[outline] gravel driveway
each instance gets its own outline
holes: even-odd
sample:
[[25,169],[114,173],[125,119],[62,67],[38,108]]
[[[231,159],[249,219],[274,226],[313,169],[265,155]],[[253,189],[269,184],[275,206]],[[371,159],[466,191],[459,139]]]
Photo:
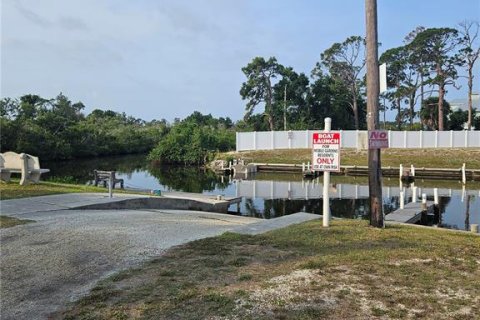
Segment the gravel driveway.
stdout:
[[0,269],[1,273],[1,319],[47,319],[48,315],[60,309],[89,291],[97,281],[119,270],[133,266],[147,259],[161,254],[170,247],[198,239],[218,235],[230,230],[258,221],[257,219],[202,212],[166,210],[57,210],[52,211],[24,212],[18,215],[12,212],[7,214],[21,218],[34,220],[37,222],[5,229],[0,229],[1,259]]

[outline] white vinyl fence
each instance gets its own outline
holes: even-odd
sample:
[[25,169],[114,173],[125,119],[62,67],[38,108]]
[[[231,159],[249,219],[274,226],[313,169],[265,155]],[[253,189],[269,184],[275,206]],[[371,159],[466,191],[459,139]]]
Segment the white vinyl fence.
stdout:
[[[389,143],[389,148],[480,148],[480,131],[477,130],[473,131],[388,131]],[[306,148],[311,148],[312,144],[312,136],[314,132],[322,132],[322,130],[305,130],[301,131],[277,131],[255,132],[236,132],[236,151],[261,150],[285,149]],[[365,149],[368,147],[367,136],[367,131],[357,130],[339,130],[341,133],[341,148],[350,148]]]

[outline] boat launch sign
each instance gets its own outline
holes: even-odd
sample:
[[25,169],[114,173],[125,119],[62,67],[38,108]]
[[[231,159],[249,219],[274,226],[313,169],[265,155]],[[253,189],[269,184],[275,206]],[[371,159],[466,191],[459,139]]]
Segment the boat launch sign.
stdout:
[[340,132],[330,131],[332,132],[317,132],[313,133],[313,154],[312,169],[315,171],[333,171],[337,172],[340,171],[340,146],[341,136]]

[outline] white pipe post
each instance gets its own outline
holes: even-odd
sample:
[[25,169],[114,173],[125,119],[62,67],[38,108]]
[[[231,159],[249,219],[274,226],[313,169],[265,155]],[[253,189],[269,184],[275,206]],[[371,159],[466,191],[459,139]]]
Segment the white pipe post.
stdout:
[[434,204],[437,205],[439,204],[439,201],[438,188],[434,188]]
[[306,172],[305,171],[305,163],[302,163],[302,173]]
[[400,164],[399,169],[399,178],[402,179],[403,173],[403,166],[404,165]]
[[[324,170],[323,193],[323,227],[329,227],[330,217],[329,195],[330,173],[331,172],[325,171]],[[324,119],[325,126],[324,127],[324,131],[328,133],[331,129],[331,118],[328,117]]]
[[465,184],[466,182],[466,165],[467,164],[463,163],[462,168],[462,183]]
[[109,179],[109,198],[112,198],[113,196],[112,186],[113,182],[113,172],[110,172]]
[[411,176],[415,177],[415,168],[413,164],[411,166]]
[[422,210],[426,210],[427,208],[427,195],[424,193],[422,193]]
[[405,199],[404,195],[404,191],[400,191],[400,201],[399,199],[400,205],[400,209],[404,209],[404,204],[405,202],[404,197]]
[[412,203],[416,203],[417,201],[417,188],[416,186],[412,186]]

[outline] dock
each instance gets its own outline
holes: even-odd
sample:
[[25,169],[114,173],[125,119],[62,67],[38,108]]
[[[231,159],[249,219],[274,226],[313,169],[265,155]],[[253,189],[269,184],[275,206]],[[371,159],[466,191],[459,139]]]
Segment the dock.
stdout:
[[434,203],[430,201],[426,203],[426,211],[422,206],[422,202],[413,202],[405,204],[403,209],[398,209],[390,213],[385,216],[385,222],[410,223],[416,223],[421,220],[423,213],[433,213],[434,207]]
[[[434,168],[416,167],[415,170],[414,178],[421,179],[461,180],[472,181],[480,181],[480,169],[444,168]],[[248,170],[242,170],[246,174],[256,172],[271,172],[300,173],[304,174],[307,173],[307,177],[311,177],[311,174],[309,170],[309,165],[305,166],[305,164],[283,164],[261,163],[251,163]],[[340,168],[340,172],[332,172],[332,174],[351,176],[368,176],[368,166],[356,166],[342,165]],[[399,167],[382,167],[382,177],[399,177],[402,169]],[[409,170],[409,167],[404,168]]]

